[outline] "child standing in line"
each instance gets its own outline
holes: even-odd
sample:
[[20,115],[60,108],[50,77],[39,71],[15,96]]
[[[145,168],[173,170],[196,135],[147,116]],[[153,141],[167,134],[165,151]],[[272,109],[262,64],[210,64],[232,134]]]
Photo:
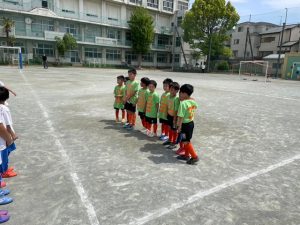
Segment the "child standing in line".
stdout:
[[150,80],[148,77],[143,77],[140,84],[141,88],[138,92],[138,96],[137,105],[138,114],[140,117],[142,124],[145,129],[145,131],[147,130],[146,123],[145,113],[146,107],[146,99],[147,95],[149,92],[148,87]]
[[168,78],[163,81],[163,89],[165,92],[161,95],[159,113],[159,121],[161,124],[161,133],[160,140],[164,141],[168,140],[168,136],[169,130],[168,125],[167,114],[168,116],[167,109],[168,100],[169,92],[169,86],[172,82],[172,79]]
[[117,123],[120,122],[119,117],[119,112],[121,109],[122,113],[122,120],[121,120],[124,124],[125,120],[125,112],[124,108],[123,99],[125,95],[125,90],[124,81],[125,79],[123,75],[121,75],[117,77],[117,84],[119,84],[115,86],[114,91],[115,100],[114,103],[115,115],[115,119]]
[[168,149],[172,149],[176,148],[177,132],[176,121],[177,123],[177,114],[180,103],[179,97],[177,97],[177,94],[180,88],[180,85],[176,82],[172,82],[170,85],[170,94],[168,98],[167,110],[168,114],[167,119],[168,117],[169,134],[169,138],[165,143],[164,141],[163,145],[169,145]]
[[[158,136],[157,135],[157,120],[159,105],[159,96],[157,92],[155,90],[157,86],[157,82],[153,80],[150,80],[148,88],[149,88],[149,93],[147,94],[146,103],[146,124],[147,130],[146,134],[150,137]],[[152,130],[152,124],[153,126],[153,133]]]
[[185,84],[181,86],[179,94],[180,102],[181,100],[179,107],[177,117],[178,115],[177,124],[177,132],[182,134],[182,141],[183,147],[185,151],[185,155],[181,155],[177,157],[178,159],[183,160],[187,160],[187,164],[191,164],[192,165],[199,161],[198,156],[191,142],[194,126],[194,118],[195,110],[196,110],[198,106],[194,99],[191,98],[194,89],[192,85],[188,84]]
[[128,120],[128,124],[125,124],[124,128],[131,130],[134,128],[136,120],[136,111],[137,95],[139,88],[139,83],[135,80],[136,76],[137,73],[135,69],[129,69],[128,72],[129,79],[126,83],[126,88],[125,86],[126,94],[123,100],[124,105],[125,103],[125,107],[127,114]]

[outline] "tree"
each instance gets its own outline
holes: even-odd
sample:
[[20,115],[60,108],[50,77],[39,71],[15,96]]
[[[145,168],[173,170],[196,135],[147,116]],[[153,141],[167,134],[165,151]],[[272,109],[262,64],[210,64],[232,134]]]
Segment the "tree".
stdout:
[[142,54],[145,54],[149,52],[151,43],[153,42],[154,36],[154,29],[153,20],[152,18],[146,9],[142,7],[136,7],[131,16],[130,21],[128,21],[129,27],[131,31],[132,47],[134,51],[138,54],[138,65],[140,68],[142,59]]
[[[221,55],[228,55],[228,49],[225,49],[224,42],[229,39],[228,32],[230,30],[236,25],[240,18],[236,10],[232,5],[230,1],[226,2],[225,0],[196,0],[192,6],[191,10],[186,13],[184,19],[182,23],[182,27],[184,30],[184,35],[183,37],[184,41],[189,43],[192,48],[198,48],[204,53],[202,54],[208,55],[208,61],[210,57],[215,58]],[[209,67],[209,60],[208,65]]]
[[15,42],[16,39],[15,38],[12,34],[11,36],[10,33],[12,30],[15,24],[15,22],[9,18],[5,17],[4,16],[2,22],[3,30],[6,34],[7,45],[9,46],[13,46]]
[[71,34],[67,33],[61,38],[56,36],[55,38],[56,44],[56,48],[58,52],[58,60],[60,55],[64,57],[65,53],[66,52],[70,50],[75,49],[77,47],[77,43],[76,40]]

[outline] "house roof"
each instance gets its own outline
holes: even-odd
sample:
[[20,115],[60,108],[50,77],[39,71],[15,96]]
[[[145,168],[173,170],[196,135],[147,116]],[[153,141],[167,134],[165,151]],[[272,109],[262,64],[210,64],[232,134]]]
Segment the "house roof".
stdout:
[[288,41],[290,42],[286,42],[282,44],[282,47],[290,47],[294,45],[299,43],[299,41]]
[[[278,56],[280,55],[276,54],[271,54],[262,58],[265,59],[278,59]],[[285,58],[285,54],[281,54],[280,57],[280,59],[284,59]]]
[[[278,27],[272,28],[266,31],[259,33],[261,34],[265,34],[280,33],[282,30],[282,26]],[[285,28],[285,30],[291,29],[298,26],[299,25],[287,25]]]
[[237,24],[237,26],[244,25],[252,25],[256,26],[259,25],[272,26],[276,27],[276,26],[280,27],[277,25],[272,23],[264,22],[244,22]]

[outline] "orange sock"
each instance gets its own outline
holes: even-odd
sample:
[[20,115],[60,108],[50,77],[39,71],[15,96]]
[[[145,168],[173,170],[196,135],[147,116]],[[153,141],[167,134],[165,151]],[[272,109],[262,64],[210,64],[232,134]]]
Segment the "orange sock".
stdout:
[[136,113],[133,113],[132,116],[132,125],[135,126],[136,120]]
[[171,132],[169,132],[169,136],[168,134],[169,140],[171,142],[173,142],[173,133]]
[[115,113],[116,120],[119,120],[119,110],[117,109],[116,108]]
[[132,114],[128,112],[127,115],[128,123],[131,124],[132,118]]
[[142,124],[144,128],[147,128],[146,123],[146,119],[144,117],[142,120]]
[[153,131],[156,135],[157,131],[158,125],[156,124],[154,124],[153,127]]
[[122,110],[122,120],[125,119],[125,110]]
[[165,135],[168,136],[170,131],[169,132],[169,127],[166,123],[164,126],[165,126]]
[[165,133],[165,127],[163,123],[161,125],[161,135],[164,135]]
[[128,111],[126,111],[127,123],[129,123],[129,119],[130,115],[129,115]]
[[173,130],[172,129],[173,137],[173,143],[175,144],[178,137],[177,131]]
[[198,158],[196,151],[195,151],[193,146],[191,142],[189,142],[189,143],[185,145],[185,150],[190,154],[188,155],[192,155],[190,156],[195,159]]

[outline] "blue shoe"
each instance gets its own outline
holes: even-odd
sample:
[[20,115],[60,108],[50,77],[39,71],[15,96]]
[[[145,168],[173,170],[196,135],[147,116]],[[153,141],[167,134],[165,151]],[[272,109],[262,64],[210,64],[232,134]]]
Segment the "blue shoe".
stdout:
[[167,137],[164,135],[162,135],[158,138],[161,140],[163,140],[163,138]]
[[160,140],[165,141],[169,140],[168,136],[165,136]]
[[133,130],[135,128],[131,125],[128,126],[124,129],[129,130]]
[[0,205],[3,205],[8,204],[14,201],[13,200],[13,199],[9,197],[1,197],[0,200]]
[[10,191],[7,189],[0,189],[0,197],[2,197],[6,195],[10,194]]
[[131,125],[128,123],[127,123],[123,125],[123,128],[126,128]]

